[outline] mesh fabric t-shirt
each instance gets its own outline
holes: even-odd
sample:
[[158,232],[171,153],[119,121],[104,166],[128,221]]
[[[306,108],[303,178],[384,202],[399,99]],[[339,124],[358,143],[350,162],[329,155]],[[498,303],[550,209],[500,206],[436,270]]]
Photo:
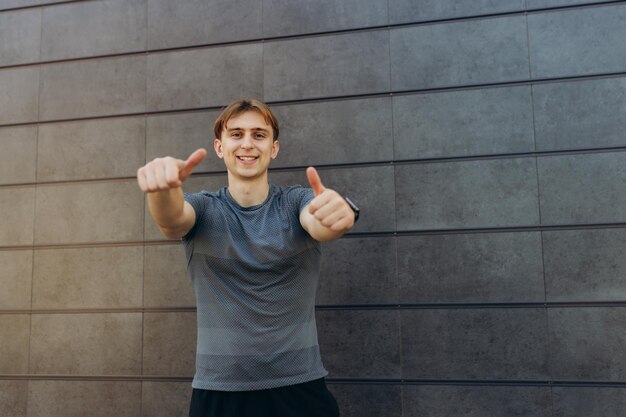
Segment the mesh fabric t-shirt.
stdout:
[[185,200],[191,204],[196,214],[196,223],[183,240],[188,262],[188,272],[195,290],[197,307],[197,338],[196,371],[192,386],[199,389],[227,391],[259,390],[307,382],[327,375],[320,357],[315,319],[315,296],[319,275],[321,255],[320,244],[303,229],[299,220],[300,212],[313,197],[312,189],[299,186],[284,187],[270,185],[268,197],[262,204],[243,208],[234,200],[225,187],[215,192],[185,193]]

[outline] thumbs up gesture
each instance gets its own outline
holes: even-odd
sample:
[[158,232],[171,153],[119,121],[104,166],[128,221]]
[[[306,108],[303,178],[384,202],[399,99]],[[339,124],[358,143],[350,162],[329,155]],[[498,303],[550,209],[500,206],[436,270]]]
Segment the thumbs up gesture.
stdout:
[[194,152],[185,160],[178,159],[170,157],[157,158],[137,170],[137,178],[139,186],[143,192],[150,193],[180,187],[185,180],[189,177],[197,165],[206,157],[207,153],[206,149],[199,149]]
[[[331,233],[327,230],[322,233],[326,236],[321,240],[328,240],[338,237],[353,226],[355,218],[354,212],[340,194],[331,189],[324,187],[318,174],[315,168],[309,167],[306,172],[308,180],[312,188],[315,197],[310,203],[308,207],[308,211],[318,222],[322,229],[328,229],[336,233]],[[316,237],[308,227],[307,229],[314,238]],[[317,229],[321,228],[318,225]]]

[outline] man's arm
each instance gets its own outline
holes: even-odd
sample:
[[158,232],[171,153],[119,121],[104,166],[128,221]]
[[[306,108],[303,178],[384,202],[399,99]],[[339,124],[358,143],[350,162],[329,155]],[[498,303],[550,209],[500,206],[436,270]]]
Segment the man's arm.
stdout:
[[312,188],[315,196],[311,202],[300,212],[300,222],[303,228],[315,239],[319,241],[327,241],[334,240],[342,236],[346,232],[351,229],[354,224],[356,214],[340,194],[333,190],[323,186],[315,168],[309,167],[307,170],[307,177]]
[[195,223],[196,214],[192,206],[184,200],[184,196],[181,185],[191,174],[194,168],[200,163],[207,153],[205,149],[198,149],[185,161],[171,157],[157,158],[139,169],[137,173],[139,187],[148,195],[148,205],[151,216],[164,235],[171,239],[178,239],[188,233]]

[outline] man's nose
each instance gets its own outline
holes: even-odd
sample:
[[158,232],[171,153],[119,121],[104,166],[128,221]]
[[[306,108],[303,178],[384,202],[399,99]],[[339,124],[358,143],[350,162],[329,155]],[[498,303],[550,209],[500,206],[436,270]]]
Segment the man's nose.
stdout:
[[247,149],[252,148],[252,138],[251,134],[245,134],[241,143],[241,147]]

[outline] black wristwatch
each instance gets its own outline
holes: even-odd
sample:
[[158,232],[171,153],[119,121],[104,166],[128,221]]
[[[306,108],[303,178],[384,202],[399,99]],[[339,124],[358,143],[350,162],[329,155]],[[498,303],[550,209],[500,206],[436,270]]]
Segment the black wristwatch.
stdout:
[[350,207],[354,212],[355,213],[355,217],[354,221],[356,224],[356,222],[359,218],[360,210],[347,196],[343,196],[344,200],[347,202]]

